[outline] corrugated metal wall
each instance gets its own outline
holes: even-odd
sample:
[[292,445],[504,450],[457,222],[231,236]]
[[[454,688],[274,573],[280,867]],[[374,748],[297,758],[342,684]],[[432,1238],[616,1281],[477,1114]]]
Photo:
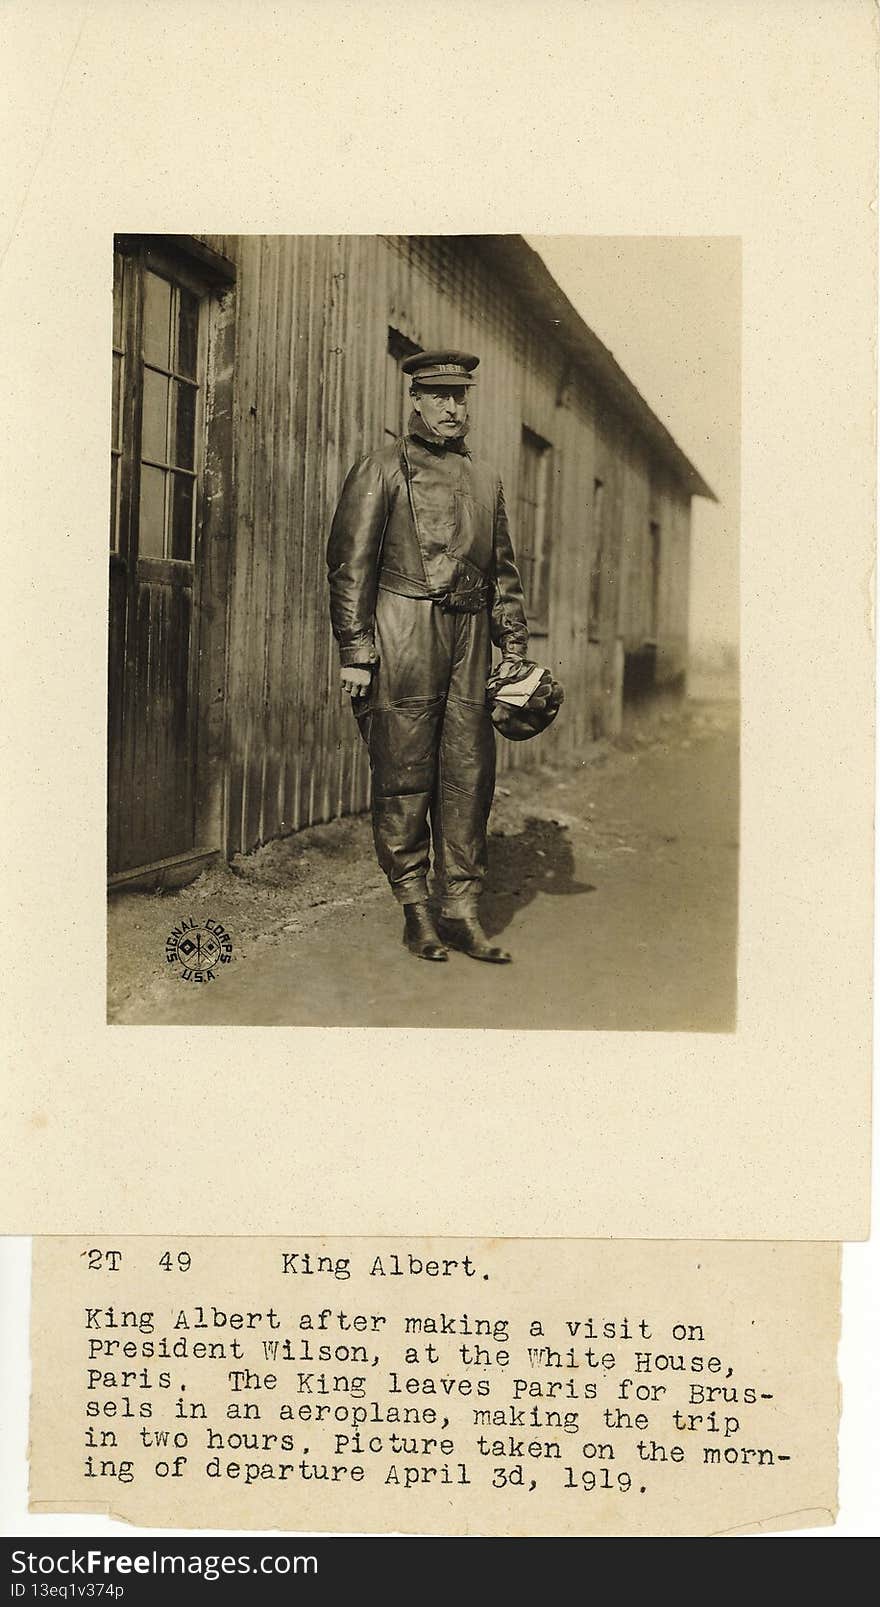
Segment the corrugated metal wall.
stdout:
[[[534,655],[551,663],[566,686],[567,701],[554,727],[533,745],[499,744],[501,766],[575,754],[604,727],[620,690],[614,643],[619,629],[637,635],[645,602],[645,547],[652,503],[662,499],[670,531],[661,612],[672,658],[686,635],[687,503],[672,500],[627,426],[606,411],[582,374],[571,374],[563,352],[467,242],[439,237],[200,237],[235,262],[234,565],[229,604],[227,695],[227,847],[234,853],[306,825],[368,806],[369,765],[350,711],[339,692],[337,659],[329,627],[324,554],[329,523],[345,473],[356,457],[384,443],[387,332],[392,328],[422,347],[447,344],[477,351],[482,358],[470,445],[499,466],[513,513],[523,425],[552,444],[554,473],[549,637],[533,641]],[[594,479],[605,484],[606,556],[600,641],[587,640],[587,612],[594,533]]]
[[228,772],[227,835],[230,852],[239,851],[320,820],[367,807],[368,765],[349,710],[342,703],[328,622],[324,551],[329,516],[347,465],[360,451],[375,421],[365,416],[365,363],[345,356],[369,345],[360,335],[368,315],[365,275],[357,267],[359,241],[342,237],[213,237],[202,237],[237,265],[234,427],[234,567],[229,606],[227,693]]

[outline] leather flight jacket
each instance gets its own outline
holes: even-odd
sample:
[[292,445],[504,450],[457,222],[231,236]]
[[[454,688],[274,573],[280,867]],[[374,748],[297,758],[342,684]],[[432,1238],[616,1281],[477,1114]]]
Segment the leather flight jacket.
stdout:
[[377,663],[373,618],[379,589],[462,613],[489,611],[491,639],[507,658],[526,657],[528,636],[522,587],[515,561],[501,479],[490,466],[471,457],[462,440],[441,441],[432,436],[414,412],[406,435],[358,461],[347,476],[332,524],[327,553],[331,620],[343,667]]

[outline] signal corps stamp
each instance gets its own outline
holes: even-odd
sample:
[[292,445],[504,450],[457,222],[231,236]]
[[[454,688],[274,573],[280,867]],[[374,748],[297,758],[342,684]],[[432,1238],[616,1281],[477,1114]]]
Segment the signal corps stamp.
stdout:
[[165,950],[166,963],[175,967],[181,980],[189,982],[205,983],[216,979],[218,967],[230,963],[233,957],[233,948],[230,935],[220,921],[210,918],[203,921],[185,919],[173,928],[166,941]]

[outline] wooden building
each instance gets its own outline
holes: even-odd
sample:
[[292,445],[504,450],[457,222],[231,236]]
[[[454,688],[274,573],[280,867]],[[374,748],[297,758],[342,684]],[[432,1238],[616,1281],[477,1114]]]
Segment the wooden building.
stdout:
[[470,443],[502,471],[528,603],[534,655],[552,665],[567,692],[557,724],[533,744],[499,744],[501,765],[571,757],[618,727],[625,684],[680,681],[686,669],[691,496],[713,493],[520,236],[387,237],[126,236],[115,242],[109,642],[109,869],[113,883],[187,875],[211,855],[244,852],[274,837],[369,806],[368,757],[338,688],[338,664],[329,626],[324,548],[339,489],[352,461],[401,431],[408,409],[401,361],[416,349],[449,344],[477,351],[482,358]]

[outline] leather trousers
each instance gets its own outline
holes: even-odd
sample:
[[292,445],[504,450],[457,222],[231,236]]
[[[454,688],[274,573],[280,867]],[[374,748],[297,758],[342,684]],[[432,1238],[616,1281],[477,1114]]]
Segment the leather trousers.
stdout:
[[369,749],[372,777],[372,825],[378,861],[400,903],[426,899],[430,846],[433,841],[434,890],[440,897],[444,913],[456,915],[475,908],[487,870],[487,829],[495,782],[495,733],[484,695],[491,658],[490,619],[487,608],[474,614],[446,611],[436,603],[379,589],[375,612],[375,641],[379,659],[366,699],[353,705],[362,735]]

